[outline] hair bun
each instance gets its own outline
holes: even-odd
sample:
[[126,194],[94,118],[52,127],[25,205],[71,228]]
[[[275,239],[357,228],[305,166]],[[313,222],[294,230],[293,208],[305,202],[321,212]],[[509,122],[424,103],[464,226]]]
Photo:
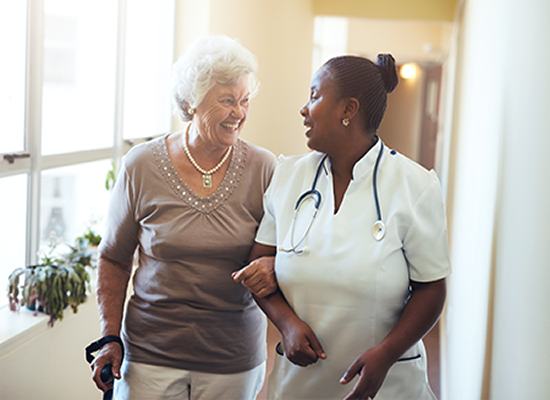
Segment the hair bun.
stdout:
[[377,56],[377,60],[376,64],[379,68],[382,74],[384,85],[388,94],[393,91],[397,85],[398,81],[398,77],[396,69],[394,57],[390,54],[380,54]]

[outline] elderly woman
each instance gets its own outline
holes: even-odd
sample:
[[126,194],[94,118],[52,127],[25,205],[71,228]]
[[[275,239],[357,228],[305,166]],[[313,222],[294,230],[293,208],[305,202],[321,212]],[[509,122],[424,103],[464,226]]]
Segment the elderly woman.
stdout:
[[301,110],[311,153],[284,159],[277,168],[264,200],[265,215],[259,229],[251,259],[276,254],[275,269],[280,290],[257,301],[282,333],[282,340],[268,386],[268,398],[273,399],[435,399],[427,380],[425,350],[421,339],[439,318],[446,296],[445,278],[450,272],[445,215],[440,185],[436,175],[384,145],[376,133],[385,111],[387,94],[398,84],[394,58],[388,54],[379,56],[376,64],[362,57],[344,56],[331,59],[312,78],[309,100]]
[[[238,138],[248,115],[250,101],[259,87],[255,75],[257,61],[253,54],[236,41],[224,36],[203,36],[191,45],[173,67],[173,98],[180,117],[189,123],[182,132],[172,133],[134,148],[127,154],[112,194],[105,235],[101,243],[97,290],[102,335],[109,338],[92,364],[94,381],[102,391],[110,389],[100,379],[100,372],[105,365],[111,364],[114,377],[114,395],[116,399],[254,399],[262,387],[265,373],[266,320],[249,291],[232,280],[231,274],[246,264],[262,214],[262,196],[270,181],[276,162],[274,154]],[[276,286],[269,269],[250,271],[249,289],[258,295],[275,290]],[[133,258],[137,247],[139,264],[133,279],[133,293],[123,311]]]

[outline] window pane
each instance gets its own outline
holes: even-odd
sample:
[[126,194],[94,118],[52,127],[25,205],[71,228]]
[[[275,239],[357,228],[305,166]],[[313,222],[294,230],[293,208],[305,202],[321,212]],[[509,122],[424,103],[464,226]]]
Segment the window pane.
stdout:
[[0,1],[0,49],[2,49],[2,61],[0,65],[0,153],[24,151],[24,121],[26,42],[26,1]]
[[169,85],[171,66],[173,62],[174,12],[174,1],[168,0],[155,1],[143,0],[132,0],[127,3],[127,21],[125,67],[125,85],[123,135],[125,139],[140,137],[152,137],[169,131],[171,127],[170,90]]
[[27,194],[27,175],[23,174],[0,179],[0,222],[0,252],[1,256],[0,269],[0,287],[2,290],[0,297],[0,307],[6,305],[8,302],[6,294],[7,280],[10,273],[17,268],[25,266],[26,252],[26,236]]
[[97,0],[92,2],[83,0],[45,0],[44,65],[43,105],[42,126],[42,153],[46,155],[108,147],[113,145],[117,28],[117,2],[110,0]]
[[42,173],[40,217],[40,250],[44,251],[47,247],[50,236],[52,232],[66,243],[72,245],[76,237],[83,235],[88,228],[92,228],[98,233],[103,234],[103,227],[109,199],[109,192],[105,187],[106,176],[111,166],[111,162],[107,160],[48,170]]

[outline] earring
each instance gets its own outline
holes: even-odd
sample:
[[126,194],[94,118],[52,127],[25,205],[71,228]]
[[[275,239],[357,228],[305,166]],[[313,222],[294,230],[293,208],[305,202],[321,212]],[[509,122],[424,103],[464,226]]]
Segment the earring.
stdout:
[[195,113],[195,109],[191,108],[190,107],[187,111],[189,115],[193,115]]
[[344,117],[341,122],[343,123],[341,124],[345,127],[347,127],[350,123],[350,119],[346,117]]

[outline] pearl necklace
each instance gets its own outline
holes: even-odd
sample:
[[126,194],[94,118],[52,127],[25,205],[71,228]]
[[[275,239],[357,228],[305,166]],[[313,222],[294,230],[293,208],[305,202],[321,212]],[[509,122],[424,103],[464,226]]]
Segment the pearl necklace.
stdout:
[[203,183],[203,187],[208,188],[212,187],[212,174],[216,172],[224,163],[230,155],[232,149],[231,145],[219,163],[213,168],[207,171],[200,167],[191,154],[188,147],[187,142],[187,138],[188,134],[191,124],[189,124],[185,133],[183,137],[183,142],[184,150],[188,158],[192,164],[202,175]]

